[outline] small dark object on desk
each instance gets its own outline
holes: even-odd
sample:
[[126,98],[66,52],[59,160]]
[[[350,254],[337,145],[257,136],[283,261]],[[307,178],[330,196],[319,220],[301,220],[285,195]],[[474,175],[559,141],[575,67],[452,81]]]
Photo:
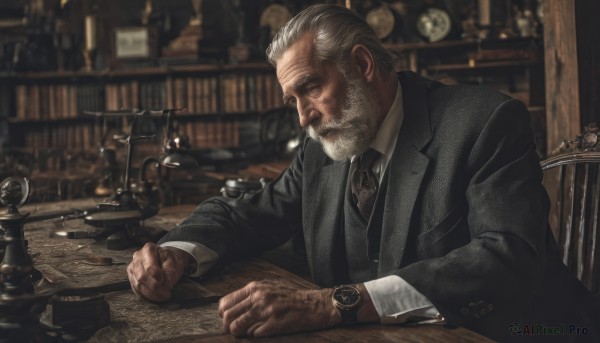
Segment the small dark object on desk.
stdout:
[[52,322],[55,327],[54,329],[60,328],[62,338],[68,341],[72,341],[86,339],[92,336],[98,329],[107,325],[110,321],[110,311],[109,306],[103,295],[88,289],[65,289],[56,293],[51,299],[52,307]]

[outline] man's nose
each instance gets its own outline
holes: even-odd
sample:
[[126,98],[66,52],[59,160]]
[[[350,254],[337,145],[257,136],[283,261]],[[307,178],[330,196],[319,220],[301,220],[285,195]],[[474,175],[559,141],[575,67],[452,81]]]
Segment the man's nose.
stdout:
[[311,124],[313,121],[319,117],[319,111],[317,110],[313,107],[308,104],[303,104],[300,102],[298,102],[297,109],[299,116],[299,123],[302,128],[304,128]]

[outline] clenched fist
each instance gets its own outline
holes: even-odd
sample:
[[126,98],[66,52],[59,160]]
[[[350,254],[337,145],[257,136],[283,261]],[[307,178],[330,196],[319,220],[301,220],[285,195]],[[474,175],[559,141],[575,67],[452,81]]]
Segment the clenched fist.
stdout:
[[157,302],[163,302],[169,300],[171,296],[171,291],[183,274],[185,269],[189,264],[192,258],[188,253],[176,248],[170,247],[161,247],[152,243],[147,243],[143,248],[134,253],[132,261],[127,268],[128,276],[132,289],[136,295],[144,299]]

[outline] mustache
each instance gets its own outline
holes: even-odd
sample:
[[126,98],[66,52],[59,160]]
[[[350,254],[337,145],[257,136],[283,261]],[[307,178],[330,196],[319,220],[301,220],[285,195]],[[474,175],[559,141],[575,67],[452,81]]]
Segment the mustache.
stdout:
[[312,125],[311,126],[311,127],[317,135],[322,136],[323,136],[330,132],[335,131],[342,131],[352,129],[353,125],[350,121],[345,121],[340,123],[333,122],[335,123],[332,123]]

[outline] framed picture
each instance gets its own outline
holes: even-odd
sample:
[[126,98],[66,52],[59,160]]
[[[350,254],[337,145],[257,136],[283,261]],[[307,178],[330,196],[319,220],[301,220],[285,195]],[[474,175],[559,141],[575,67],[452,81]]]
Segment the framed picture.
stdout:
[[129,59],[149,59],[154,57],[153,50],[154,43],[150,32],[147,27],[125,27],[121,28],[116,28],[114,35],[114,56],[116,60]]

